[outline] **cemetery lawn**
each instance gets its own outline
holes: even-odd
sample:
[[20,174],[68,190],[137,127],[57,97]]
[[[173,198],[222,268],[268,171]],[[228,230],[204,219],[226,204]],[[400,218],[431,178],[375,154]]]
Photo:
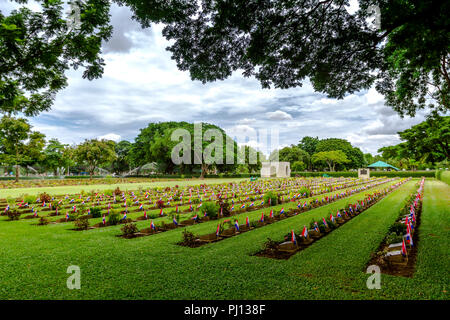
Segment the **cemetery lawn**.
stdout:
[[217,184],[233,182],[238,182],[244,180],[250,180],[247,178],[207,178],[203,180],[198,179],[186,180],[156,181],[157,182],[150,182],[128,183],[119,183],[108,185],[108,184],[78,185],[68,186],[46,187],[23,188],[7,189],[0,189],[0,198],[14,197],[15,198],[25,194],[32,195],[37,195],[45,192],[51,195],[61,195],[77,193],[83,190],[87,192],[94,190],[98,191],[109,190],[113,190],[119,187],[122,191],[133,190],[137,190],[141,187],[145,189],[160,187],[172,187],[176,185],[181,186],[207,184]]
[[[11,222],[0,220],[0,299],[448,299],[449,272],[450,188],[447,184],[433,179],[426,179],[416,273],[413,278],[404,278],[382,275],[380,290],[367,290],[365,267],[372,253],[383,239],[389,227],[396,219],[405,198],[417,189],[417,180],[409,181],[364,212],[306,249],[299,252],[288,260],[275,260],[251,255],[261,250],[268,237],[278,241],[293,228],[299,230],[313,219],[320,219],[348,204],[364,198],[367,192],[362,192],[327,205],[258,229],[215,243],[196,248],[178,246],[183,229],[177,229],[148,237],[125,239],[114,236],[120,234],[120,226],[78,232],[72,231],[73,223],[66,223],[43,226],[32,225],[37,221],[22,220]],[[71,264],[81,267],[81,290],[70,290],[65,286],[68,275],[66,270]],[[197,234],[214,233],[218,221],[210,221],[186,229]],[[241,214],[238,219],[244,221],[246,215],[260,215],[262,210]],[[138,222],[139,227],[148,226],[148,221]],[[280,210],[282,206],[276,206],[273,211]],[[94,186],[87,186],[87,190],[92,190]]]

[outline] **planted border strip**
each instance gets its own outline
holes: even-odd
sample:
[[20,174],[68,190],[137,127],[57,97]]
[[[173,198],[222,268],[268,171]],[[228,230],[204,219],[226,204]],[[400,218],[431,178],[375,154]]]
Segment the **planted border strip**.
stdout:
[[422,206],[425,178],[423,178],[419,184],[419,188],[408,197],[404,206],[400,209],[399,216],[396,222],[389,228],[389,232],[383,240],[378,248],[373,255],[372,259],[368,262],[367,266],[372,265],[377,265],[381,268],[381,272],[390,275],[408,277],[412,277],[415,271],[416,258],[418,250],[419,234],[419,230],[421,218]]
[[[188,232],[183,232],[183,241],[179,242],[178,245],[190,247],[199,247],[211,243],[220,241],[262,227],[296,216],[301,213],[325,206],[334,202],[367,190],[366,188],[364,190],[350,194],[340,198],[334,199],[329,202],[321,203],[318,205],[309,207],[305,210],[300,211],[297,209],[291,209],[289,212],[281,214],[275,217],[268,217],[263,215],[259,221],[254,221],[250,223],[248,219],[245,225],[239,225],[236,219],[235,226],[227,229],[220,228],[220,224],[218,225],[216,233],[206,234],[207,235],[196,236]],[[374,188],[381,184],[392,182],[392,180],[375,185],[369,188]]]
[[[353,183],[346,183],[346,186],[341,186],[342,182],[338,182],[334,188],[331,192],[348,188],[360,185],[366,183],[365,181],[359,182],[354,180]],[[67,222],[74,221],[73,217],[69,213],[69,217],[67,218],[68,211],[66,214],[66,219],[62,218],[51,223],[62,223]],[[130,211],[126,210],[121,212],[122,214],[129,213],[146,212],[146,210],[135,209]],[[42,217],[37,214],[33,215],[27,216],[23,219],[29,219],[40,218]],[[149,218],[155,219],[166,215],[161,213],[158,215],[153,215]],[[113,210],[121,209],[124,206],[115,205],[110,208]],[[319,190],[321,191],[313,196],[328,193],[328,190]],[[52,217],[57,216],[57,212],[53,212],[50,214],[46,217]],[[247,209],[243,210],[236,210],[236,214],[238,213],[250,211]],[[183,213],[193,213],[194,209],[183,211]],[[137,218],[137,220],[144,220],[148,219],[144,216],[142,216]],[[101,210],[108,210],[108,216],[109,214],[109,207],[102,207]],[[235,202],[240,203],[246,203],[245,200],[240,200],[240,199]],[[325,187],[333,189],[333,184],[329,184]],[[257,206],[260,208],[268,207],[266,203],[264,206]],[[90,216],[88,211],[87,218],[95,218]],[[379,178],[372,181],[378,181],[383,180]],[[289,203],[291,199],[290,197],[285,203]],[[172,212],[172,214],[178,214],[182,212]],[[49,211],[48,206],[43,210]],[[300,188],[304,188],[304,185],[301,185]],[[153,210],[157,211],[159,209],[155,208]],[[133,192],[129,193],[134,196]],[[136,207],[140,205],[139,204],[134,206]],[[304,200],[306,198],[300,197]],[[140,203],[140,200],[136,201]],[[198,203],[195,200],[194,203]],[[134,207],[131,204],[130,207]],[[292,188],[288,190],[295,189]],[[261,198],[263,195],[261,193]],[[354,183],[354,182],[358,182],[359,183]],[[175,206],[178,207],[178,205]],[[247,201],[250,202],[252,201]]]
[[276,242],[269,239],[265,244],[265,248],[253,255],[257,256],[278,259],[288,259],[296,253],[305,249],[312,245],[316,241],[326,236],[355,217],[362,213],[383,199],[389,194],[396,190],[412,178],[408,179],[404,179],[397,183],[379,192],[364,198],[364,200],[354,205],[350,215],[345,214],[345,218],[340,215],[341,211],[346,212],[346,208],[338,210],[336,219],[331,214],[330,220],[326,221],[323,217],[320,227],[316,222],[314,229],[309,229],[304,226],[301,235],[296,235],[292,229],[289,237],[285,235],[285,241],[280,242]]

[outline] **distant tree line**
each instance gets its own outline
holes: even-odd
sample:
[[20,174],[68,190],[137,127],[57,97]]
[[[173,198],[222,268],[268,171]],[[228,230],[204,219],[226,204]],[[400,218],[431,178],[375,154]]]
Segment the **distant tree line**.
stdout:
[[[172,139],[172,135],[176,129],[184,129],[194,138],[194,124],[186,122],[172,122],[150,123],[147,127],[142,129],[133,142],[124,140],[117,143],[110,140],[89,139],[77,145],[62,144],[58,139],[46,139],[44,134],[33,130],[28,120],[5,115],[0,121],[0,165],[6,167],[9,172],[14,171],[18,181],[21,167],[23,174],[52,172],[53,176],[86,173],[93,176],[96,172],[139,175],[146,173],[154,173],[200,175],[225,173],[229,174],[258,173],[261,167],[261,162],[266,160],[265,155],[246,145],[239,145],[227,135],[224,130],[212,124],[202,123],[201,136],[213,129],[220,133],[221,143],[221,150],[214,149],[211,156],[218,152],[223,153],[223,163],[207,163],[203,157],[201,162],[195,162],[195,151],[194,139],[189,140],[190,148],[189,163],[175,164],[172,160],[172,150],[180,142]],[[272,152],[267,160],[287,161],[291,163],[291,170],[295,172],[306,171],[340,171],[360,168],[381,160],[400,168],[413,170],[429,168],[448,168],[450,133],[450,117],[434,116],[411,128],[398,133],[403,142],[397,145],[379,148],[379,155],[365,154],[345,139],[334,138],[320,139],[316,137],[305,136],[298,143]],[[200,147],[202,155],[216,139],[202,139]],[[231,157],[233,164],[226,163],[226,156]],[[252,154],[256,155],[255,161],[249,161]]]

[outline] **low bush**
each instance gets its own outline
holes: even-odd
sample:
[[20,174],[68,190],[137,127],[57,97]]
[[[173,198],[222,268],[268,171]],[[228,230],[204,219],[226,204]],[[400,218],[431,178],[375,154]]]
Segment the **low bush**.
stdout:
[[217,218],[219,211],[220,206],[213,202],[204,202],[202,206],[202,212],[206,212],[207,216],[210,218]]
[[51,196],[48,194],[44,192],[45,193],[40,194],[39,196],[41,203],[47,202],[45,203],[47,203],[51,201]]
[[120,219],[120,214],[117,212],[111,212],[108,217],[108,224],[111,225],[117,225],[119,223]]
[[9,220],[13,221],[15,220],[19,220],[20,214],[19,212],[15,211],[9,211],[8,210],[7,215],[9,219]]
[[101,217],[101,209],[97,207],[94,207],[90,209],[90,214],[91,214],[93,218],[97,218]]
[[49,224],[49,221],[44,217],[40,217],[39,222],[38,220],[38,225],[45,225]]
[[89,227],[89,221],[87,217],[80,217],[74,221],[75,228],[78,230],[87,230]]
[[121,228],[122,234],[126,236],[133,235],[139,232],[139,229],[138,229],[136,224],[134,223],[127,223]]
[[270,198],[270,202],[271,206],[274,206],[278,204],[278,194],[273,191],[268,191],[263,197],[264,202],[267,204],[269,204],[269,200]]
[[398,235],[403,235],[406,231],[406,225],[400,222],[395,222],[394,224],[389,227],[389,233],[394,233]]

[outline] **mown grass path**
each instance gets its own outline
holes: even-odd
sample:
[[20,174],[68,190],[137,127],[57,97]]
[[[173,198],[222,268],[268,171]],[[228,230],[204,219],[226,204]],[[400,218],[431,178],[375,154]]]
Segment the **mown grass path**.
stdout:
[[[283,261],[250,256],[259,251],[267,237],[280,238],[292,228],[299,229],[313,218],[317,219],[366,196],[363,192],[330,204],[232,238],[198,248],[188,248],[175,245],[181,238],[182,228],[152,236],[128,240],[115,237],[120,232],[118,227],[76,232],[68,230],[73,224],[58,224],[41,227],[30,225],[30,221],[1,222],[0,230],[0,299],[322,299],[399,298],[408,299],[415,288],[416,279],[401,280],[402,285],[399,289],[390,279],[382,278],[383,291],[388,290],[385,296],[364,287],[367,275],[362,272],[362,268],[369,258],[370,251],[378,246],[391,220],[399,213],[393,209],[415,188],[415,182],[409,181],[368,210],[287,261]],[[66,270],[69,265],[78,265],[81,269],[81,290],[69,290],[66,286],[67,275]],[[212,221],[188,228],[193,232],[203,234],[214,231],[217,221]],[[435,297],[436,290],[431,286],[422,290],[422,298]]]

